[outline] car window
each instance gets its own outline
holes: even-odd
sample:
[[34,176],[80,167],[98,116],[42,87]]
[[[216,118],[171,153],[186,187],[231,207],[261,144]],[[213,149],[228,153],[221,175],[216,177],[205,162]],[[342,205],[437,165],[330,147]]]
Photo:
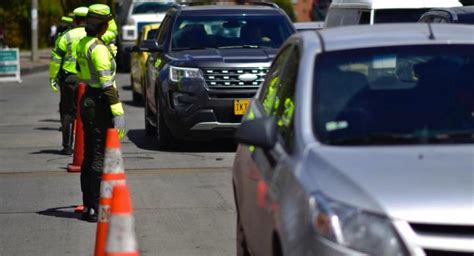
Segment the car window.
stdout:
[[146,39],[149,40],[147,39],[152,39],[156,38],[156,37],[159,32],[159,28],[157,29],[151,29],[147,34]]
[[423,8],[421,9],[385,9],[375,10],[374,17],[374,23],[390,23],[411,22],[418,22],[420,18],[427,10],[428,9]]
[[433,20],[435,16],[431,15],[425,15],[421,17],[420,22],[429,23],[433,22]]
[[438,143],[472,143],[474,131],[474,87],[473,80],[474,56],[472,47],[461,45],[424,45],[420,46],[410,46],[358,49],[331,52],[318,55],[314,72],[314,125],[318,138],[322,143],[361,145],[415,143],[419,144]]
[[363,25],[364,24],[370,24],[370,12],[368,11],[361,11],[360,15],[359,24]]
[[332,8],[328,13],[327,19],[326,22],[326,27],[331,27],[347,25],[354,25],[359,23],[359,10],[354,8],[355,9],[336,8]]
[[433,22],[436,23],[449,23],[447,18],[445,17],[437,17],[433,19]]
[[281,84],[276,96],[276,99],[272,108],[271,115],[274,115],[277,121],[279,131],[285,144],[285,147],[291,151],[293,146],[293,119],[295,108],[295,103],[294,99],[295,93],[295,88],[297,80],[300,56],[299,50],[296,46],[289,56],[281,76]]
[[276,100],[277,91],[278,91],[281,84],[281,80],[280,77],[284,68],[284,66],[289,55],[292,47],[288,46],[282,50],[280,54],[276,57],[268,73],[263,86],[262,87],[262,91],[260,95],[260,100],[262,103],[264,110],[266,114],[270,114],[273,106]]
[[170,15],[166,15],[166,16],[160,26],[161,30],[160,28],[158,35],[157,36],[157,40],[159,45],[163,45],[167,35],[171,29],[171,19],[172,19]]
[[254,16],[216,15],[210,16],[182,16],[178,18],[174,25],[172,39],[172,49],[176,50],[192,48],[237,48],[241,47],[250,48],[279,48],[283,43],[293,32],[291,25],[285,16],[263,15]]

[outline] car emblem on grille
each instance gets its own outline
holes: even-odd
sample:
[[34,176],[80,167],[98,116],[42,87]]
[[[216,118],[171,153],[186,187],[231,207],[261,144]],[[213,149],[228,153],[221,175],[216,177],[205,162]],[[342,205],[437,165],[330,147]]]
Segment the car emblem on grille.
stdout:
[[245,82],[250,82],[255,80],[259,77],[257,75],[253,74],[243,74],[239,76],[238,75],[238,79]]

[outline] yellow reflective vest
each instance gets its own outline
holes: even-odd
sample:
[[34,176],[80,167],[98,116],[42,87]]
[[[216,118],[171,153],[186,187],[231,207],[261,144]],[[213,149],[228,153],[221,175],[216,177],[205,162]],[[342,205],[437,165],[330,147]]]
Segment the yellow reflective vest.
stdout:
[[94,37],[85,36],[79,43],[77,50],[78,62],[79,70],[78,74],[80,79],[89,86],[95,88],[100,88],[104,89],[111,86],[115,86],[115,81],[116,65],[113,56],[101,40]]
[[76,66],[77,57],[76,52],[77,44],[82,38],[86,36],[86,32],[84,27],[76,27],[65,32],[58,38],[54,48],[51,54],[51,59],[49,67],[49,74],[51,79],[56,79],[59,72],[61,68],[67,72],[75,74],[77,73]]
[[123,107],[119,99],[115,81],[116,67],[115,61],[112,54],[105,45],[103,41],[97,38],[86,36],[80,40],[77,49],[78,76],[80,80],[92,88],[102,90],[110,106],[111,111],[114,116],[124,115]]

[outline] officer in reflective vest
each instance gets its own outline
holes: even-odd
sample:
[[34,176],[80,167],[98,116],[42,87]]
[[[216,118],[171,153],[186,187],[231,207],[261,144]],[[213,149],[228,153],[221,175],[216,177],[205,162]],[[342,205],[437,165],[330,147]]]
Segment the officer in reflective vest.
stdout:
[[72,154],[73,150],[73,126],[76,114],[76,100],[78,81],[76,66],[76,47],[80,39],[86,36],[84,25],[88,7],[79,7],[74,10],[75,20],[75,27],[65,32],[58,38],[55,46],[51,54],[51,61],[49,67],[50,85],[53,92],[60,90],[60,116],[62,128],[62,140],[63,148],[62,153],[68,155]]
[[58,26],[57,31],[55,47],[58,40],[57,40],[63,33],[67,31],[72,27],[74,20],[73,18],[66,16],[62,16],[61,19],[61,21]]
[[97,221],[98,211],[98,204],[100,193],[100,187],[104,158],[106,130],[113,127],[118,128],[120,139],[125,135],[125,129],[124,110],[120,101],[115,81],[116,67],[115,61],[113,55],[101,39],[103,34],[107,31],[108,22],[112,17],[110,9],[107,5],[99,4],[94,4],[89,7],[86,23],[86,28],[87,36],[80,41],[77,49],[79,78],[82,81],[87,84],[86,91],[81,101],[81,116],[83,120],[84,128],[85,148],[84,159],[81,168],[81,187],[83,194],[84,211],[82,215],[82,218],[91,222]]

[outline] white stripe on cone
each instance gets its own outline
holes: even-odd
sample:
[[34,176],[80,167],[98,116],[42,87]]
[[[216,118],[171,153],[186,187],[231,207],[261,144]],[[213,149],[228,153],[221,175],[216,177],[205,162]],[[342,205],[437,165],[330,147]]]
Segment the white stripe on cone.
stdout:
[[114,186],[118,184],[124,184],[126,183],[124,179],[120,180],[114,180],[104,181],[104,179],[101,183],[100,192],[100,197],[103,198],[112,198],[112,194]]
[[124,172],[124,168],[121,150],[118,148],[115,148],[111,149],[107,149],[105,150],[104,165],[104,173],[120,173]]
[[134,225],[134,221],[132,216],[127,214],[116,214],[111,216],[109,226],[106,251],[108,253],[131,253],[138,252],[138,248],[136,240]]

